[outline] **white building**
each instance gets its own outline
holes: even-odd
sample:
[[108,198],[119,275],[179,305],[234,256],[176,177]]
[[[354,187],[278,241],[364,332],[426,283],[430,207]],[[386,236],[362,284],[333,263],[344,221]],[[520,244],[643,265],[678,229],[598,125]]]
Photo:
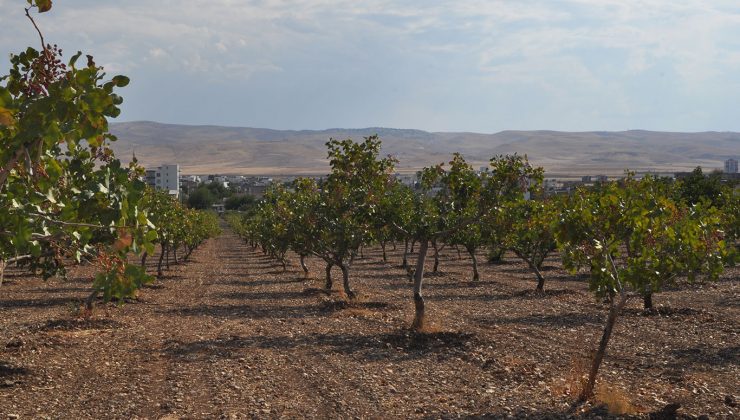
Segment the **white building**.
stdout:
[[180,186],[180,172],[179,165],[175,164],[176,165],[163,165],[154,169],[150,169],[146,171],[146,180],[147,184],[159,190],[167,191],[169,194],[179,198]]
[[724,166],[724,172],[727,173],[738,173],[738,161],[734,159],[730,158],[725,161]]

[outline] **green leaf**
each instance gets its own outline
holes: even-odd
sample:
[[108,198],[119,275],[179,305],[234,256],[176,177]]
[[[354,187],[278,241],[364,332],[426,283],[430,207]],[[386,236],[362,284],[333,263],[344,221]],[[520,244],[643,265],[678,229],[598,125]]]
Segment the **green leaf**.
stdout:
[[126,86],[130,83],[130,79],[127,77],[122,75],[118,75],[114,77],[113,76],[112,81],[117,87],[121,88]]
[[145,240],[149,242],[152,242],[156,240],[158,236],[156,231],[155,230],[151,230],[147,232],[145,236]]
[[50,0],[36,0],[36,6],[38,7],[39,13],[43,13],[49,11],[52,7],[52,1]]

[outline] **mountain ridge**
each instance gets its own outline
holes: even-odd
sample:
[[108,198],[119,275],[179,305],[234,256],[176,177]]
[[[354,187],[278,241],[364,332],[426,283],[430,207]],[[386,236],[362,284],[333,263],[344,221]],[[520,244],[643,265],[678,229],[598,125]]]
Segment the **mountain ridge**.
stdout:
[[700,165],[708,170],[721,167],[725,159],[737,156],[740,149],[740,133],[711,131],[692,133],[643,130],[569,132],[549,130],[506,130],[491,134],[470,132],[429,132],[424,130],[377,127],[347,129],[333,128],[322,130],[285,130],[234,126],[169,124],[150,121],[111,123],[111,132],[119,138],[112,147],[124,161],[136,151],[137,158],[145,166],[156,166],[165,163],[179,163],[183,173],[198,174],[213,173],[274,175],[279,174],[322,174],[328,171],[325,143],[330,138],[359,140],[363,137],[378,134],[383,142],[383,153],[396,156],[399,160],[398,171],[413,171],[425,166],[449,161],[453,152],[460,152],[476,167],[486,165],[491,156],[509,153],[527,154],[533,164],[545,167],[546,171],[568,173],[574,175],[599,173],[620,174],[626,169],[668,172],[688,170]]

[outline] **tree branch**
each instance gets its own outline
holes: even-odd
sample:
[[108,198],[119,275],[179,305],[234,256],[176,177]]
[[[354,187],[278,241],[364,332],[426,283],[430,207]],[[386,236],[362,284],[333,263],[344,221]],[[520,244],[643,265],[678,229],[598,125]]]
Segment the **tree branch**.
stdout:
[[24,8],[26,17],[31,21],[38,34],[40,38],[41,44],[43,50],[46,51],[46,44],[43,35],[35,21],[29,12],[31,8],[31,7],[25,9]]

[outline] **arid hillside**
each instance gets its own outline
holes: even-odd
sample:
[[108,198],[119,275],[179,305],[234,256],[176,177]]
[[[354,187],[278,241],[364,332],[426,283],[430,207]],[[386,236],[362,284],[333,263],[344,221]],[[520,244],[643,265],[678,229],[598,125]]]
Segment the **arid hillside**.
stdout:
[[460,152],[476,166],[485,165],[490,157],[497,154],[514,153],[527,154],[533,163],[543,167],[550,173],[573,174],[621,174],[625,169],[638,170],[673,171],[688,170],[698,166],[708,169],[721,168],[723,160],[737,155],[740,150],[740,133],[725,132],[677,133],[642,131],[606,132],[505,131],[494,134],[466,133],[432,133],[419,130],[382,128],[310,130],[298,131],[235,127],[174,125],[149,122],[114,123],[111,130],[120,138],[113,146],[118,155],[127,161],[134,151],[144,166],[154,166],[164,163],[179,163],[184,173],[283,174],[314,174],[327,172],[325,142],[330,138],[360,138],[378,133],[383,142],[384,152],[400,159],[399,171],[412,171],[428,165],[448,161],[452,152]]

